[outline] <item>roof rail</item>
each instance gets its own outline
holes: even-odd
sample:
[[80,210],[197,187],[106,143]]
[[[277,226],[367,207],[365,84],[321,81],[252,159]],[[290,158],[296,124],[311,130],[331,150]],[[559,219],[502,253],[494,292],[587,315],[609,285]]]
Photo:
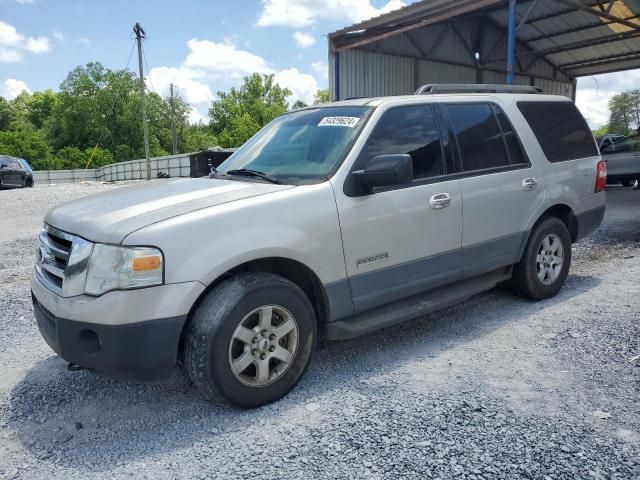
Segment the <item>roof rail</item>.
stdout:
[[502,93],[535,94],[543,93],[543,88],[533,86],[515,85],[489,84],[426,84],[418,88],[414,93],[415,95],[428,94],[457,93]]

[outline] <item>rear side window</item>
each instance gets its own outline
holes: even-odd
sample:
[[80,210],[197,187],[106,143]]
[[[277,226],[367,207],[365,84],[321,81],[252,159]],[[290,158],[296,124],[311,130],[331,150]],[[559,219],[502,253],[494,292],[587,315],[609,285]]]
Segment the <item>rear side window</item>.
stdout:
[[389,110],[381,117],[363,149],[361,157],[365,162],[378,155],[395,154],[409,154],[412,159],[415,180],[443,175],[443,161],[440,134],[432,106],[428,105],[419,105],[417,106],[398,107]]
[[490,104],[486,103],[460,103],[458,104],[447,104],[446,107],[453,131],[456,136],[462,163],[462,171],[468,171],[481,170],[499,167],[508,166],[509,162],[501,129]]
[[518,107],[530,126],[547,158],[551,162],[560,162],[598,155],[592,134],[585,120],[572,102],[539,102],[517,102]]
[[517,137],[512,127],[503,111],[497,105],[492,105],[492,107],[500,124],[502,130],[509,155],[511,164],[518,164],[527,163],[519,142]]

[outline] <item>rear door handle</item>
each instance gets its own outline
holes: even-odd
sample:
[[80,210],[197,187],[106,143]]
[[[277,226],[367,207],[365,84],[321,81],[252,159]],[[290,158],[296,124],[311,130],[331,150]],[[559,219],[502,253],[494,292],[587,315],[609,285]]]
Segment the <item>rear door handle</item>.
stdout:
[[531,177],[527,178],[522,181],[522,190],[525,191],[531,191],[536,189],[538,184],[537,180],[535,178]]
[[440,209],[446,208],[446,207],[450,206],[452,198],[448,193],[439,193],[431,196],[429,200],[429,204],[430,208],[435,210]]

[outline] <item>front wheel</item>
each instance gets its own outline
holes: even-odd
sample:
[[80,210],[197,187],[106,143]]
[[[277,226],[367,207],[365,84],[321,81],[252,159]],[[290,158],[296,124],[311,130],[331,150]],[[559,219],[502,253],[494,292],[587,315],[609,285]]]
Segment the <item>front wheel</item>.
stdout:
[[546,217],[539,222],[533,230],[521,259],[514,267],[511,283],[512,289],[518,294],[525,297],[538,300],[549,298],[556,295],[565,283],[569,271],[571,260],[571,240],[569,232],[564,222],[555,217]]
[[310,361],[316,339],[316,321],[314,311],[307,297],[299,287],[282,277],[266,273],[241,273],[225,281],[206,295],[192,316],[185,338],[185,365],[191,379],[205,398],[214,401],[221,401],[243,408],[257,407],[279,399],[291,390],[303,375]]

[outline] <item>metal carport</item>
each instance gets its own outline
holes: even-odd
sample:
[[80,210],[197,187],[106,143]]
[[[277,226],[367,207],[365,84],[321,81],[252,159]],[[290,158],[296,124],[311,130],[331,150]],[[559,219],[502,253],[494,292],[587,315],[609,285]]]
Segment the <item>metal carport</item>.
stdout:
[[513,11],[513,84],[540,86],[548,93],[565,95],[575,99],[576,79],[583,76],[640,68],[640,0],[594,1],[590,0],[424,0],[329,34],[329,87],[332,100],[354,97],[409,94],[422,84],[433,83],[505,83],[507,78],[510,3]]

